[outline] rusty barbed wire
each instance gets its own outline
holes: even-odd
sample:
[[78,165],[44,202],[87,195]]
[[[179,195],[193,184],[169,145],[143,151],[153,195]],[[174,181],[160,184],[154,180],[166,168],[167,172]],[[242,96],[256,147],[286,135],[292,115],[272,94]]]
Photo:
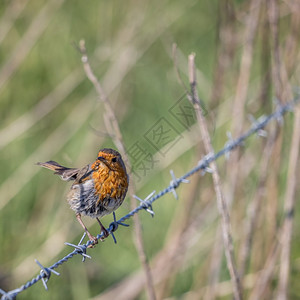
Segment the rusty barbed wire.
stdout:
[[[117,220],[115,214],[113,214],[114,221],[109,226],[107,230],[113,238],[116,244],[116,240],[114,233],[118,228],[119,225],[124,226],[130,226],[124,222],[140,211],[143,210],[147,211],[153,218],[154,214],[152,206],[153,202],[165,195],[172,192],[174,196],[177,199],[176,189],[180,186],[181,183],[188,183],[187,178],[200,171],[209,172],[209,164],[224,155],[225,156],[238,146],[242,145],[247,138],[256,133],[260,136],[265,136],[266,134],[264,129],[267,124],[274,119],[281,123],[282,117],[286,112],[293,111],[293,106],[299,102],[300,98],[295,98],[294,100],[284,105],[278,106],[276,110],[271,114],[266,116],[262,116],[256,120],[253,120],[251,128],[245,133],[236,139],[233,139],[230,133],[228,134],[230,138],[226,143],[223,149],[216,153],[209,153],[200,160],[196,166],[185,174],[178,178],[177,178],[172,170],[170,171],[171,175],[171,180],[169,186],[155,195],[155,191],[150,194],[144,199],[142,199],[134,195],[135,198],[141,202],[141,204],[124,216]],[[87,248],[92,244],[91,240],[84,244],[81,244],[85,237],[85,232],[79,243],[76,245],[66,242],[65,244],[74,248],[74,250],[64,257],[53,264],[49,267],[44,267],[37,259],[35,261],[41,269],[40,274],[30,280],[20,287],[16,289],[6,292],[0,288],[1,300],[14,300],[18,294],[42,280],[45,289],[47,289],[47,282],[50,278],[51,274],[60,275],[55,269],[72,258],[77,255],[82,255],[84,262],[86,258],[92,259],[86,252]],[[103,233],[96,235],[97,240],[103,237]],[[259,134],[263,132],[265,134]]]

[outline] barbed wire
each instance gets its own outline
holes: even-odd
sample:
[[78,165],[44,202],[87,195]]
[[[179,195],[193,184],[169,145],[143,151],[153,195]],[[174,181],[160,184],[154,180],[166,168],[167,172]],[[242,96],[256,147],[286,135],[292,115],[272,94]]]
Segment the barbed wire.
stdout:
[[[134,197],[142,203],[133,210],[118,220],[116,218],[115,213],[113,213],[114,221],[108,226],[107,230],[113,238],[116,244],[116,240],[114,233],[118,228],[119,225],[124,226],[130,226],[124,222],[140,211],[145,210],[150,213],[153,218],[154,212],[152,206],[153,202],[165,195],[172,192],[177,200],[178,198],[176,190],[182,183],[188,183],[187,178],[200,171],[206,172],[210,172],[209,164],[220,157],[229,153],[234,149],[242,144],[247,138],[256,133],[260,136],[265,136],[266,134],[264,130],[265,126],[272,120],[277,120],[280,124],[282,121],[282,116],[289,111],[293,111],[294,105],[299,102],[300,98],[297,98],[292,101],[284,105],[278,106],[276,110],[271,114],[266,116],[262,116],[256,120],[254,118],[251,128],[245,133],[236,139],[233,139],[229,133],[229,141],[227,141],[223,149],[216,153],[209,153],[200,160],[196,166],[185,174],[178,178],[177,179],[172,169],[170,172],[172,179],[168,187],[156,194],[155,191],[150,194],[144,199],[134,196]],[[77,255],[82,255],[82,262],[87,258],[92,259],[86,253],[87,248],[93,244],[91,240],[84,244],[81,244],[85,237],[85,232],[79,243],[76,245],[66,242],[65,244],[74,248],[74,250],[64,257],[56,262],[48,268],[43,266],[37,259],[35,261],[41,269],[40,274],[30,280],[20,287],[16,289],[6,292],[0,288],[1,300],[14,300],[18,294],[32,286],[41,280],[46,290],[48,290],[47,283],[50,278],[51,274],[60,275],[55,269],[72,258]],[[97,240],[101,239],[105,235],[102,233],[96,236]]]

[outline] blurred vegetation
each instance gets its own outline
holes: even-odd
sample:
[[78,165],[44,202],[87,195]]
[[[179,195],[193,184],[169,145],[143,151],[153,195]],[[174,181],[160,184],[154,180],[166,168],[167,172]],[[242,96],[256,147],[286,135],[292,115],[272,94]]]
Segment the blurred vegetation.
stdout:
[[[0,165],[0,287],[6,291],[20,286],[40,271],[33,259],[38,259],[44,266],[48,266],[71,251],[63,242],[77,243],[83,233],[64,197],[70,185],[35,165],[39,161],[54,160],[66,166],[80,167],[94,160],[98,150],[103,147],[114,147],[105,130],[102,107],[92,86],[84,74],[80,54],[76,48],[80,39],[85,39],[91,65],[109,97],[119,121],[127,150],[138,143],[155,158],[156,164],[146,172],[136,169],[138,176],[131,172],[131,182],[135,182],[139,198],[144,198],[154,190],[159,191],[170,183],[170,168],[179,176],[190,169],[205,154],[201,144],[199,129],[194,123],[186,128],[169,111],[185,92],[176,75],[172,53],[172,44],[177,43],[177,65],[187,85],[187,56],[192,52],[196,53],[199,93],[208,112],[206,116],[215,150],[219,150],[227,141],[226,131],[237,132],[251,126],[248,114],[258,117],[275,109],[274,99],[287,100],[286,85],[284,80],[278,85],[276,70],[276,50],[280,49],[279,54],[289,85],[299,86],[299,6],[294,1],[215,1],[155,1],[69,1],[3,0],[0,4]],[[157,298],[180,299],[198,299],[208,297],[212,264],[219,234],[215,196],[210,175],[202,176],[195,174],[190,184],[180,187],[178,203],[171,194],[154,203],[155,218],[145,212],[140,212],[146,253],[153,269],[159,269],[159,260],[176,245],[176,253],[169,262],[170,272],[162,279],[153,271]],[[146,299],[145,289],[141,282],[143,275],[133,239],[133,221],[129,220],[130,228],[121,228],[116,232],[117,246],[110,237],[88,253],[93,258],[83,263],[79,256],[59,268],[60,278],[53,275],[48,284],[49,292],[45,292],[42,282],[19,294],[18,299],[106,299],[103,293],[120,283],[122,287],[133,286],[132,297],[118,293],[118,299]],[[283,206],[287,185],[287,175],[293,125],[293,114],[287,114],[282,127],[273,124],[267,132],[278,132],[270,153],[270,160],[265,179],[261,206],[257,218],[250,258],[245,271],[245,296],[250,296],[259,272],[263,269],[283,220]],[[243,240],[249,207],[259,187],[263,153],[270,135],[265,139],[251,137],[238,154],[235,188],[231,186],[230,163],[221,158],[218,162],[225,192],[232,191],[231,219],[237,262]],[[238,78],[243,74],[242,59],[249,43],[248,34],[253,2],[259,9],[257,27],[254,31],[253,47],[245,102],[238,114],[243,117],[238,131],[233,129],[235,98],[238,93]],[[289,292],[290,299],[300,299],[299,281],[300,251],[297,237],[300,233],[299,205],[296,201],[294,227],[291,252],[291,266]],[[155,149],[144,136],[162,117],[169,122],[180,138],[179,142],[163,149]],[[225,257],[221,254],[219,281],[216,298],[232,299]],[[280,262],[277,258],[271,278],[264,291],[263,299],[272,299],[276,294]],[[278,9],[278,46],[269,23],[271,2],[275,2]],[[117,213],[119,217],[130,211],[129,196]],[[87,225],[95,235],[99,229],[95,221],[86,219]],[[102,220],[107,225],[113,220],[111,215]],[[294,197],[299,198],[299,187]],[[194,233],[184,233],[192,228]],[[135,167],[135,156],[131,162]]]

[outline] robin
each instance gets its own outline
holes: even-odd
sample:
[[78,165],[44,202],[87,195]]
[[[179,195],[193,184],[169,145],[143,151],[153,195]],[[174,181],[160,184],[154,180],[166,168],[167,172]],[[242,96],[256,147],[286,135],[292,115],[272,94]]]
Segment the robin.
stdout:
[[125,165],[118,151],[107,148],[99,150],[98,156],[95,162],[87,165],[81,169],[77,168],[68,168],[61,165],[54,161],[48,161],[44,163],[39,162],[36,164],[56,172],[53,173],[60,176],[65,181],[74,181],[67,195],[67,199],[70,206],[76,213],[76,218],[84,229],[93,244],[98,243],[97,238],[91,235],[81,219],[81,215],[86,215],[97,220],[105,237],[107,237],[109,234],[99,219],[101,217],[111,213],[117,209],[123,202],[127,192],[129,180]]

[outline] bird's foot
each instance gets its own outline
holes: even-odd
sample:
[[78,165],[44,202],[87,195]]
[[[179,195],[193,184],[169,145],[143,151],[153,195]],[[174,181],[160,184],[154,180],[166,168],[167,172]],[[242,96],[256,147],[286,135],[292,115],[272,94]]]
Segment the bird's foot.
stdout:
[[95,245],[98,244],[98,239],[89,233],[88,235],[89,239],[92,243],[93,244],[91,244],[86,248],[94,248]]
[[109,232],[107,231],[105,227],[101,227],[101,234],[103,234],[103,236],[99,239],[102,241],[103,241],[109,236]]
[[101,234],[103,234],[103,236],[99,239],[102,241],[109,236],[109,232],[107,230],[103,225],[99,219],[98,216],[96,219],[98,222],[101,228]]

